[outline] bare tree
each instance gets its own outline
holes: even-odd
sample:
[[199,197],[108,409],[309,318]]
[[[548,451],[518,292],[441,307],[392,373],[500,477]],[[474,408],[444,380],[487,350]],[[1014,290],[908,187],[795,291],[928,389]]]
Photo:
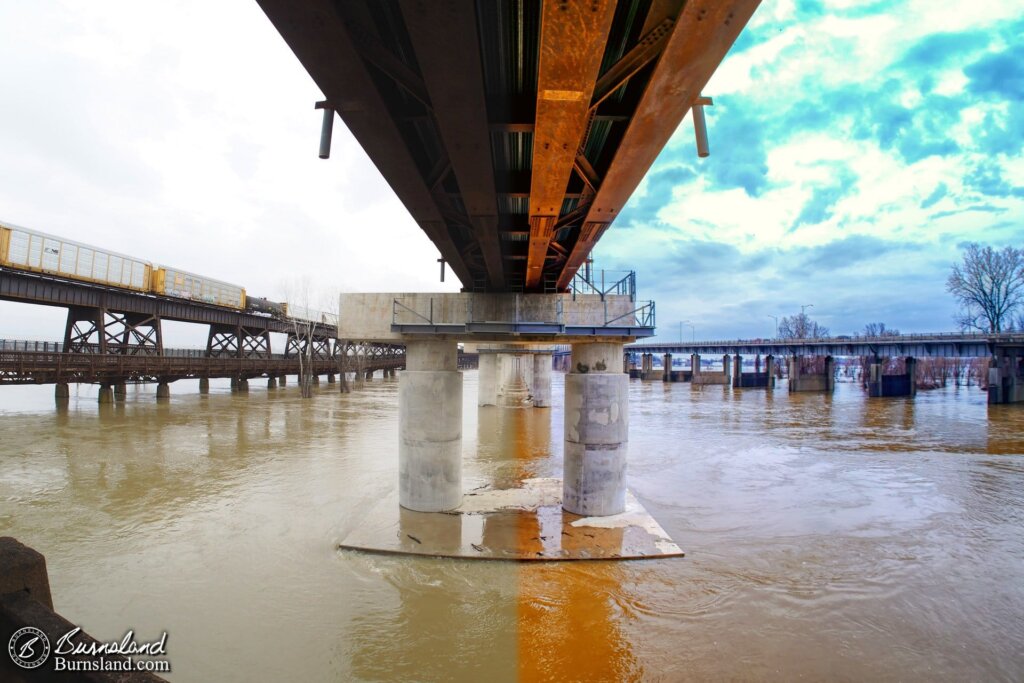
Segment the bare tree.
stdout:
[[967,246],[962,263],[955,264],[947,282],[947,289],[959,302],[963,310],[955,318],[962,329],[973,329],[983,332],[999,333],[1010,324],[1012,314],[1024,301],[1024,251],[1008,246],[996,251],[990,246],[983,247],[976,243],[972,243]]
[[291,350],[294,350],[299,362],[299,371],[298,380],[302,398],[311,398],[313,394],[314,364],[317,345],[316,338],[323,335],[325,325],[324,316],[311,305],[314,299],[309,279],[304,277],[297,282],[288,284],[285,288],[288,305],[288,315],[292,329]]
[[867,323],[864,328],[863,336],[869,338],[884,338],[901,336],[899,330],[897,329],[887,327],[885,323],[881,322]]
[[802,312],[802,313],[791,316],[781,318],[779,322],[778,331],[778,335],[780,339],[794,339],[825,338],[829,337],[829,329],[821,325]]

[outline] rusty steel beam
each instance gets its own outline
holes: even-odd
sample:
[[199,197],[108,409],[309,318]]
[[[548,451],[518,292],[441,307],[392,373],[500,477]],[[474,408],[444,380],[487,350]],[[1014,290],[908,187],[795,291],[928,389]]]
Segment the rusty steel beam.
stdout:
[[595,108],[602,102],[614,93],[641,69],[659,56],[671,34],[671,29],[674,23],[672,18],[666,17],[650,31],[645,34],[637,44],[601,76],[596,85],[590,107]]
[[439,250],[442,256],[465,286],[472,286],[472,277],[457,248],[430,191],[364,62],[371,58],[361,53],[335,3],[330,0],[256,0],[260,6],[309,74],[413,217]]
[[601,236],[619,213],[702,90],[760,3],[760,0],[690,0],[685,5],[675,24],[598,192],[591,203],[582,228],[557,281],[558,289],[565,288]]
[[588,124],[589,109],[615,9],[614,0],[590,0],[586,2],[545,2],[542,9],[539,45],[538,89],[533,150],[533,166],[530,195],[530,244],[525,281],[528,290],[537,288],[542,279],[544,264],[579,147]]
[[475,0],[400,0],[400,6],[416,56],[432,99],[434,115],[476,240],[480,244],[490,286],[499,290],[506,284],[497,229],[498,213],[480,49],[477,36]]

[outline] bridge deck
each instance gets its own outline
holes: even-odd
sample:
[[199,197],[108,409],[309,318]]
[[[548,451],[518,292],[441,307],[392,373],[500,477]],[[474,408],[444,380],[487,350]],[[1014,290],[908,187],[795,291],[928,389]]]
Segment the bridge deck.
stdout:
[[758,5],[760,0],[596,0],[576,2],[529,0],[345,0],[256,0],[325,96],[324,108],[335,110],[466,288],[476,291],[564,291],[602,234],[610,226],[682,120]]

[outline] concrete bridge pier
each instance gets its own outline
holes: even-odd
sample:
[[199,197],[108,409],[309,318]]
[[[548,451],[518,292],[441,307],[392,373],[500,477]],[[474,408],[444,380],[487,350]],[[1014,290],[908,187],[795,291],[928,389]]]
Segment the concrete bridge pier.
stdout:
[[628,442],[628,376],[620,371],[619,361],[623,351],[622,343],[595,342],[573,344],[571,370],[565,379],[563,508],[569,512],[585,516],[601,516],[619,514],[625,510],[626,473]]
[[988,404],[1003,404],[1024,402],[1024,349],[1013,347],[997,347],[990,363],[988,383]]
[[905,372],[901,374],[889,375],[884,374],[885,365],[876,355],[869,367],[867,387],[869,397],[887,397],[916,396],[917,389],[916,382],[916,358],[910,357],[905,358]]
[[330,384],[334,384],[336,380],[335,375],[332,373],[328,373],[327,376],[327,382]]
[[493,406],[497,405],[497,354],[489,353],[480,353],[478,364],[478,406]]
[[406,370],[399,375],[399,498],[401,507],[424,512],[437,512],[450,510],[458,506],[462,499],[462,373],[457,370],[457,344],[452,341],[408,341],[406,349]]
[[523,408],[532,406],[531,392],[534,364],[532,355],[521,353],[499,353],[497,362],[498,366],[498,405],[513,408]]
[[101,384],[98,393],[98,402],[101,404],[106,404],[113,403],[113,395],[112,386],[109,384]]
[[672,353],[665,353],[663,356],[663,382],[672,382]]
[[814,391],[830,392],[834,391],[835,376],[834,369],[834,359],[830,356],[824,357],[823,368],[822,372],[810,372],[804,368],[803,358],[793,355],[789,360],[789,392]]
[[67,383],[57,383],[55,386],[55,399],[57,403],[68,403],[70,398],[69,386]]
[[538,353],[533,355],[533,406],[537,408],[546,408],[551,407],[551,385],[553,366],[553,355],[549,353]]
[[157,386],[156,393],[156,398],[159,400],[166,400],[170,399],[170,391],[168,382],[164,381],[160,381]]
[[279,376],[279,386],[283,387],[287,386],[287,375],[283,374]]
[[267,386],[268,389],[276,389],[277,387],[277,381],[275,377],[271,375],[268,379]]
[[237,381],[237,391],[240,393],[247,393],[249,389],[249,384],[247,378],[239,378]]
[[114,400],[118,402],[122,402],[126,400],[127,391],[126,390],[126,383],[122,382],[118,382],[113,385],[113,390]]
[[209,378],[205,377],[199,378],[199,394],[204,395],[209,394],[210,389]]

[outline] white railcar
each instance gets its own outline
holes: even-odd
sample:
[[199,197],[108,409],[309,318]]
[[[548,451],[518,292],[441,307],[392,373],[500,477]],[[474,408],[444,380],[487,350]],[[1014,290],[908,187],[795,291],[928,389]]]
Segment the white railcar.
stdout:
[[148,262],[125,255],[7,223],[0,222],[0,265],[35,272],[53,274],[72,279],[146,292],[150,290],[152,270]]

